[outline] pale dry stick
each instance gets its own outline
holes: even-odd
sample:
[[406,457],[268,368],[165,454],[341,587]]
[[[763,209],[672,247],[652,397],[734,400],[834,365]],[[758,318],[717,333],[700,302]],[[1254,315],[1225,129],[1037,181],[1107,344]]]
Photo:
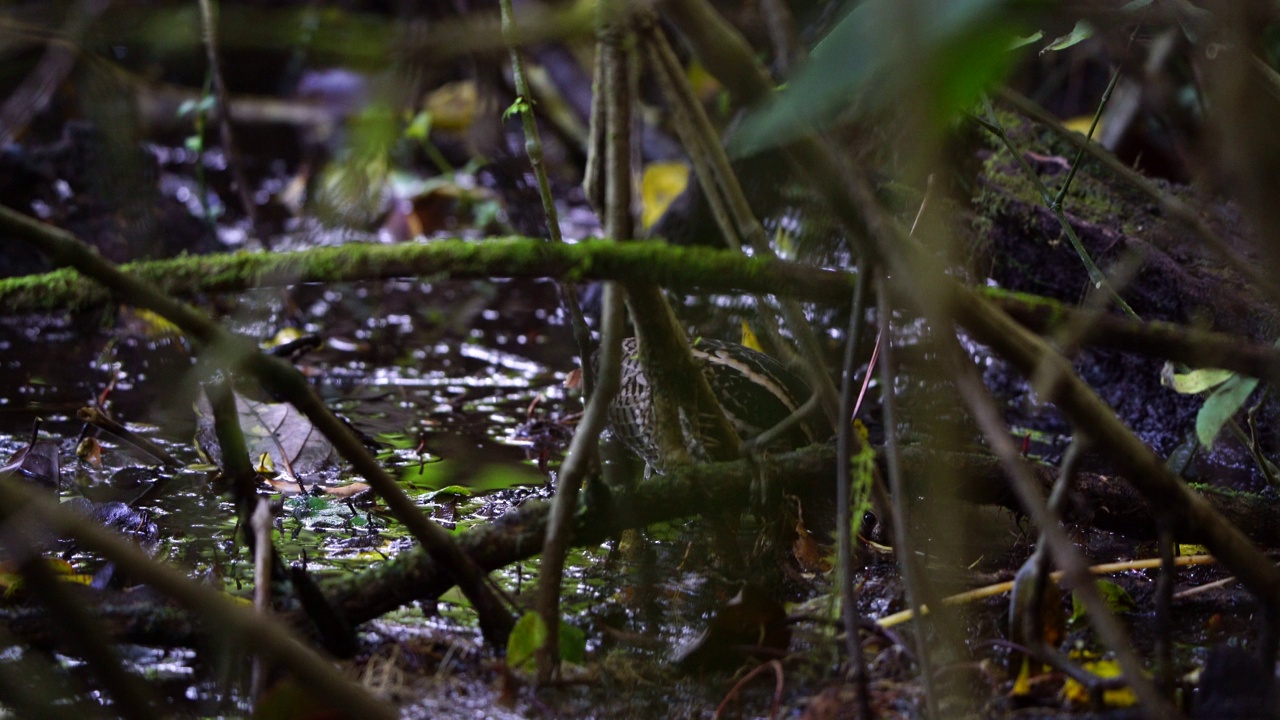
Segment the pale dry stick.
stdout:
[[[256,611],[266,617],[270,615],[274,547],[271,540],[272,516],[269,502],[264,498],[259,497],[250,519],[250,531],[255,536],[254,553],[254,590],[253,603]],[[260,656],[255,656],[252,665],[251,681],[252,697],[256,700],[262,697],[266,690],[270,671]]]
[[1180,591],[1172,595],[1173,600],[1178,600],[1187,599],[1206,592],[1228,586],[1239,581],[1235,576],[1229,576],[1224,578]]
[[[1014,586],[1014,581],[1005,581],[958,593],[943,598],[942,602],[947,605],[956,605],[981,600],[1010,592]],[[1162,562],[1160,558],[1143,558],[1145,559],[1093,565],[1089,567],[1089,572],[1095,575],[1105,575],[1131,571],[1155,569],[1161,567]],[[876,625],[887,628],[912,620],[916,615],[909,609],[887,615],[875,620]],[[1211,555],[1190,555],[1175,558],[1175,566],[1188,566],[1214,564],[1219,561]],[[1209,588],[1236,581],[1233,576],[1200,587]],[[1193,588],[1176,594],[1175,598],[1193,595],[1198,592],[1204,592],[1199,588]],[[1065,575],[1061,570],[1049,574],[1049,579],[1059,583]],[[921,612],[928,615],[928,608],[924,607]]]
[[0,473],[0,506],[21,514],[22,520],[55,535],[74,539],[84,547],[114,562],[123,573],[167,596],[214,628],[225,638],[234,640],[290,672],[312,693],[344,716],[392,720],[398,716],[394,710],[342,676],[328,659],[323,658],[308,647],[300,637],[277,622],[261,616],[251,607],[236,602],[222,593],[196,582],[169,566],[155,561],[141,550],[109,530],[95,523],[85,522],[84,517],[59,506],[51,499],[25,485],[8,474]]

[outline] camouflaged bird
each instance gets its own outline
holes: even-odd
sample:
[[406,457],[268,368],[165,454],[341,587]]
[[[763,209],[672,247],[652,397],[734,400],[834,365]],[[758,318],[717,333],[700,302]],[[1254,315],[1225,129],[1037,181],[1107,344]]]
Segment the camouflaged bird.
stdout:
[[[692,344],[691,353],[740,438],[749,440],[778,424],[809,399],[812,392],[803,380],[766,354],[738,344],[708,339],[700,339]],[[653,471],[663,473],[661,454],[654,438],[655,416],[649,380],[640,361],[638,341],[628,337],[622,344],[621,386],[609,409],[610,428],[623,444],[645,461]],[[699,462],[708,458],[710,417],[700,417],[699,432],[691,432],[691,423],[682,415],[682,428],[690,455]],[[791,450],[814,442],[810,431],[802,422],[768,447],[772,450]]]

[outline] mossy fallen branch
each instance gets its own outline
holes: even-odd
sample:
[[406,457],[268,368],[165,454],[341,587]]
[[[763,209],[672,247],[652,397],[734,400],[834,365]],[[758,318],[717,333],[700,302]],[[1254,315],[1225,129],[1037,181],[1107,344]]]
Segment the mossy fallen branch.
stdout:
[[[551,243],[535,238],[510,237],[482,241],[442,240],[428,243],[389,245],[356,243],[291,253],[239,253],[181,257],[169,260],[129,263],[120,269],[171,296],[190,296],[196,293],[243,291],[250,288],[314,282],[327,283],[436,275],[458,278],[518,277],[559,279],[564,281],[611,280],[645,282],[675,289],[699,288],[708,292],[774,293],[815,301],[848,302],[855,276],[796,263],[746,257],[738,253],[699,247],[674,246],[659,242],[618,243],[608,240],[592,240],[570,245]],[[61,270],[53,273],[0,280],[0,311],[7,314],[92,308],[109,301],[109,294],[100,287],[82,282],[73,270]]]
[[[402,277],[441,276],[462,279],[499,277],[554,278],[570,281],[607,280],[646,280],[671,289],[707,292],[773,294],[832,304],[847,304],[857,278],[854,273],[700,247],[680,247],[658,242],[619,243],[597,239],[571,245],[547,243],[541,239],[513,237],[482,241],[445,240],[424,244],[378,245],[355,244],[290,253],[242,253],[193,256],[124,265],[121,270],[172,296],[243,291],[250,288],[312,282],[352,282]],[[1046,335],[1064,327],[1086,328],[1078,342],[1178,361],[1193,367],[1217,367],[1280,383],[1280,349],[1251,343],[1231,335],[1192,329],[1168,322],[1139,322],[1107,315],[1081,316],[1081,312],[1050,298],[983,287],[979,292],[1030,329]],[[99,284],[85,282],[75,271],[66,269],[46,274],[0,279],[0,314],[85,310],[110,302],[110,296]]]
[[[573,544],[579,546],[595,545],[623,530],[729,508],[737,501],[744,510],[754,474],[747,462],[741,461],[692,466],[654,477],[625,496],[615,496],[607,508],[594,506],[578,518]],[[447,573],[419,548],[400,555],[374,570],[325,581],[321,587],[338,613],[355,626],[413,601],[442,594],[453,584]],[[903,450],[904,471],[917,477],[930,478],[924,467],[941,464],[951,469],[940,495],[968,502],[1018,508],[997,459],[988,453],[935,451],[910,445]],[[125,593],[113,599],[99,595],[87,601],[118,640],[162,645],[187,645],[198,642],[202,624],[188,613]],[[541,549],[548,505],[532,501],[491,523],[464,532],[456,539],[464,552],[486,572],[537,556]],[[1152,506],[1121,479],[1085,473],[1079,479],[1075,495],[1080,514],[1072,518],[1096,528],[1138,538],[1154,538],[1156,523]],[[1280,546],[1280,510],[1275,499],[1262,495],[1204,491],[1201,497],[1262,546]],[[764,470],[790,492],[810,492],[833,484],[835,455],[832,447],[815,447],[764,459]],[[0,624],[11,633],[32,640],[52,640],[51,620],[43,610],[26,607],[0,608]],[[1046,493],[1056,478],[1057,468],[1036,464],[1035,476]],[[295,627],[306,628],[309,621],[301,610],[285,611],[284,618]],[[1198,527],[1182,527],[1177,530],[1180,543],[1202,540]]]

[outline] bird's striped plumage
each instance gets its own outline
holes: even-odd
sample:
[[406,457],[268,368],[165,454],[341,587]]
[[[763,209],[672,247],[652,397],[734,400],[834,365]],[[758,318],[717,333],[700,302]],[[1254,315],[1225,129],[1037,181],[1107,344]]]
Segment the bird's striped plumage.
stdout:
[[[692,354],[725,412],[727,418],[743,440],[750,439],[780,422],[809,398],[811,392],[805,382],[769,356],[741,345],[708,339],[699,339],[691,348]],[[623,340],[623,353],[621,387],[610,408],[610,427],[617,437],[656,471],[662,472],[660,453],[654,439],[654,417],[649,380],[639,358],[639,347],[635,337]],[[706,459],[706,432],[691,432],[692,423],[682,416],[689,452],[696,459]],[[772,449],[793,449],[813,441],[802,424],[782,437]]]

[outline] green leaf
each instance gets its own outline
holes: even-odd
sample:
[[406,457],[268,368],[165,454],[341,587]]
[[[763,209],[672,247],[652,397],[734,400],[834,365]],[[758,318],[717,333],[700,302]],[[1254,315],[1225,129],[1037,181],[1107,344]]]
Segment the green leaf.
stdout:
[[425,494],[423,499],[432,500],[442,495],[448,496],[471,497],[473,493],[471,488],[460,485],[450,485]]
[[926,113],[925,120],[936,128],[945,127],[959,110],[968,107],[982,90],[999,78],[1012,58],[1009,50],[1019,35],[1005,3],[994,0],[900,3],[893,0],[866,0],[849,12],[814,49],[809,62],[791,79],[777,101],[747,118],[730,147],[736,156],[748,155],[786,142],[831,124],[854,104],[862,115],[899,102],[904,91],[918,93],[923,102],[911,103]]
[[1202,445],[1210,447],[1225,424],[1239,411],[1258,384],[1258,380],[1254,378],[1246,378],[1236,375],[1217,387],[1208,397],[1197,415],[1196,424],[1197,435]]
[[1110,580],[1097,580],[1096,585],[1101,593],[1108,609],[1116,613],[1134,612],[1138,608],[1137,604],[1124,588]]
[[432,116],[430,112],[423,111],[416,114],[405,129],[404,134],[406,138],[425,142],[428,138],[431,132],[432,126]]
[[519,619],[508,639],[507,648],[507,662],[509,667],[513,669],[532,669],[536,652],[545,645],[547,638],[547,628],[541,616],[535,612],[528,612]]
[[[1103,598],[1106,607],[1114,613],[1134,612],[1137,608],[1137,604],[1124,588],[1113,582],[1106,580],[1096,580],[1096,586]],[[1076,625],[1084,620],[1087,614],[1084,604],[1077,592],[1072,592],[1072,614],[1068,621],[1071,625]]]
[[1072,595],[1072,612],[1068,620],[1069,625],[1074,626],[1083,622],[1087,615],[1085,607],[1078,594],[1073,592]]
[[866,432],[860,421],[855,421],[855,432],[862,434],[862,450],[850,458],[851,495],[850,536],[856,538],[861,531],[861,525],[867,512],[871,510],[871,497],[876,469],[874,447],[867,441]]
[[1043,49],[1041,53],[1052,51],[1059,51],[1064,50],[1093,37],[1095,31],[1091,23],[1083,19],[1078,21],[1071,32],[1066,35],[1058,37]]
[[1043,30],[1039,30],[1031,34],[1023,37],[1018,37],[1013,40],[1009,46],[1009,50],[1013,50],[1039,42],[1044,36]]
[[501,116],[504,121],[518,114],[522,114],[531,110],[532,106],[531,102],[522,97],[517,97],[509,107],[505,109]]

